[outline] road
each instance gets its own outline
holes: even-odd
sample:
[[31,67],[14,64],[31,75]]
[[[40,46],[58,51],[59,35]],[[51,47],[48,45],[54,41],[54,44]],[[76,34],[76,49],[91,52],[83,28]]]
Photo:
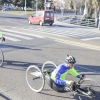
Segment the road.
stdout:
[[[40,69],[44,62],[49,61],[47,60],[52,61],[57,65],[63,62],[64,62],[66,54],[68,54],[72,55],[76,58],[77,62],[75,65],[76,70],[81,74],[86,74],[86,76],[92,78],[100,83],[99,77],[100,75],[100,60],[99,62],[100,56],[100,50],[94,50],[89,48],[89,49],[85,47],[80,47],[75,45],[71,45],[55,40],[55,36],[57,38],[59,36],[56,36],[53,35],[54,38],[50,38],[51,36],[51,34],[48,35],[48,32],[46,33],[45,34],[39,31],[26,30],[25,28],[21,27],[24,24],[28,29],[31,27],[39,29],[40,27],[36,25],[30,26],[26,23],[28,22],[23,21],[23,18],[20,18],[20,26],[18,23],[16,27],[17,28],[13,28],[7,27],[4,29],[5,28],[0,28],[0,32],[1,30],[6,38],[7,38],[5,43],[1,44],[0,46],[4,53],[5,59],[4,64],[2,68],[0,68],[0,100],[34,100],[32,99],[39,100],[63,100],[67,99],[68,100],[78,100],[77,96],[75,97],[73,97],[71,93],[60,93],[56,92],[49,88],[50,87],[46,84],[42,92],[40,93],[36,93],[31,90],[26,83],[26,70],[29,65],[37,65]],[[8,17],[7,18],[4,22],[0,20],[3,26],[10,26],[15,27],[16,24],[17,23],[19,22],[17,18],[17,20],[13,21],[11,21],[12,17],[9,22],[10,23],[7,23]],[[76,81],[77,81],[77,79],[69,75],[68,78],[69,80],[70,78],[72,79]],[[48,29],[48,26],[43,26],[42,29],[43,29],[47,27]],[[84,100],[88,100],[90,99],[84,98],[82,99]],[[55,28],[56,30],[57,26],[53,27],[50,29]],[[95,100],[99,100],[100,98],[98,99],[99,98],[95,99]],[[61,36],[59,37],[64,38],[66,37],[61,37]],[[10,16],[12,15],[8,15],[6,16]],[[38,82],[37,86],[39,84]]]
[[[29,26],[28,21],[27,19],[29,15],[10,15],[12,14],[8,15],[10,14],[7,15],[3,13],[1,13],[2,15],[0,17],[0,23],[1,21],[2,25],[7,26],[11,26],[23,29],[31,30],[35,30],[33,31],[37,32],[52,34],[55,34],[56,36],[56,34],[61,36],[77,39],[79,39],[83,41],[91,41],[89,42],[94,41],[95,43],[99,43],[100,41],[100,31],[98,31],[98,30],[94,28],[90,28],[78,26],[65,24],[63,25],[56,25],[56,22],[55,25],[53,27],[49,27],[48,25],[43,25],[45,26],[41,27],[37,25],[30,25]],[[52,31],[51,29],[52,28]]]

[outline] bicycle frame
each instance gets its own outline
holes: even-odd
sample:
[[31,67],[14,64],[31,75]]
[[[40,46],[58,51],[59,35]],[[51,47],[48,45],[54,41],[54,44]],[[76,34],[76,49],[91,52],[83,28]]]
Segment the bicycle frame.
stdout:
[[91,98],[95,97],[95,93],[94,92],[91,88],[91,86],[85,87],[86,89],[81,88],[81,84],[85,81],[82,79],[81,78],[78,82],[73,84],[74,90],[73,88],[74,94],[75,95],[77,95],[86,96],[90,98]]

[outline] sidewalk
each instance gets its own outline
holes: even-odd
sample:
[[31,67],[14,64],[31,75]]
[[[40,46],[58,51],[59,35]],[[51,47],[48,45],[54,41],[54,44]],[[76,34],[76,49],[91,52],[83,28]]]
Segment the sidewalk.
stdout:
[[62,22],[56,20],[56,16],[55,18],[55,22],[54,25],[65,26],[71,26],[79,29],[83,29],[81,30],[85,29],[91,32],[100,32],[100,30],[97,28],[90,27],[77,25],[71,24],[66,23]]

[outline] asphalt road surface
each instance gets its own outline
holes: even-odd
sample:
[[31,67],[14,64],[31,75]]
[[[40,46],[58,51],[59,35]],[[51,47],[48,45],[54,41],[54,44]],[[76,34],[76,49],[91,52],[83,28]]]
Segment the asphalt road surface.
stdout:
[[[2,31],[6,37],[6,42],[1,44],[0,47],[3,50],[5,59],[4,62],[3,66],[4,67],[0,68],[0,100],[45,100],[49,99],[47,100],[78,100],[78,96],[73,97],[72,93],[59,93],[53,90],[46,84],[45,85],[44,89],[40,92],[42,93],[36,93],[31,90],[28,86],[26,82],[26,71],[27,67],[31,65],[37,65],[40,69],[44,62],[48,61],[52,61],[57,65],[64,62],[66,54],[68,54],[72,55],[76,58],[77,62],[75,65],[76,70],[81,74],[86,74],[86,77],[89,77],[100,83],[99,76],[100,78],[100,51],[98,50],[94,50],[91,48],[87,49],[86,47],[80,47],[75,45],[71,45],[66,43],[58,42],[60,41],[55,41],[55,39],[52,39],[48,37],[42,33],[40,31],[39,35],[38,32],[32,32],[27,33],[27,31],[25,29],[19,30],[16,32],[15,28],[13,31],[9,29],[0,29],[0,31]],[[15,25],[15,24],[8,23],[4,23],[7,21],[2,22],[0,18],[1,23],[3,23],[2,25],[16,26]],[[77,81],[78,79],[69,75],[68,75],[67,79]],[[86,98],[82,97],[82,100],[88,100],[90,99]],[[100,99],[99,97],[94,100],[98,100]],[[16,25],[18,26],[22,27],[22,23],[21,25]],[[37,86],[41,83],[39,83],[35,85]],[[33,27],[38,27],[34,25]],[[16,22],[17,23],[18,23],[17,19]],[[91,99],[89,100],[93,100],[95,99]],[[8,36],[7,34],[8,32]]]
[[91,28],[78,26],[74,25],[66,24],[62,25],[64,24],[58,24],[55,20],[54,26],[52,27],[48,26],[50,25],[45,25],[42,27],[41,27],[38,25],[29,25],[28,22],[28,17],[31,15],[20,15],[22,14],[16,15],[5,13],[0,13],[0,22],[2,26],[8,26],[20,28],[22,29],[33,30],[36,32],[46,33],[56,35],[62,36],[70,38],[79,39],[83,41],[88,42],[88,41],[92,42],[92,41],[97,44],[100,42],[100,31],[99,31],[95,28]]

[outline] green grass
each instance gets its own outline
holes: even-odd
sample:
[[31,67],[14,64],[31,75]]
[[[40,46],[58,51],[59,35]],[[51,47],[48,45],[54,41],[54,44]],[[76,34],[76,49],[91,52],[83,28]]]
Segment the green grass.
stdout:
[[[11,10],[13,11],[5,11],[3,12],[7,12],[15,14],[25,14],[25,11],[17,11]],[[27,16],[28,15],[32,15],[35,11],[26,11]]]

